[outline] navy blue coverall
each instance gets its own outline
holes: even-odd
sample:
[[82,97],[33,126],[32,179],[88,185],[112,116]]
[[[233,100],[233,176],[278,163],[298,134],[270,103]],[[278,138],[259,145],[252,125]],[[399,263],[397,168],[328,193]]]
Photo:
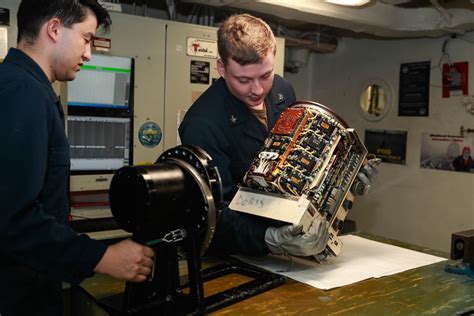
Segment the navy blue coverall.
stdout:
[[68,186],[70,165],[69,152],[69,145],[64,128],[64,117],[61,105],[46,75],[35,61],[19,50],[12,48],[0,66],[0,165],[2,169],[0,179],[0,312],[1,316],[14,315],[60,315],[61,303],[61,280],[79,284],[85,277],[93,276],[93,270],[105,252],[107,246],[84,235],[79,235],[70,228],[67,221],[70,211]]
[[276,225],[271,221],[259,217],[237,212],[228,208],[228,204],[237,190],[237,185],[241,182],[257,153],[282,112],[295,101],[295,94],[291,85],[280,76],[275,75],[272,89],[265,99],[268,127],[266,128],[251,111],[239,100],[230,93],[223,78],[219,79],[197,99],[187,112],[179,128],[180,137],[183,144],[189,144],[198,146],[207,151],[213,159],[212,163],[217,166],[222,179],[225,203],[220,206],[220,213],[213,241],[210,248],[210,253],[229,254],[266,255],[269,251],[264,240],[265,231],[271,225]]

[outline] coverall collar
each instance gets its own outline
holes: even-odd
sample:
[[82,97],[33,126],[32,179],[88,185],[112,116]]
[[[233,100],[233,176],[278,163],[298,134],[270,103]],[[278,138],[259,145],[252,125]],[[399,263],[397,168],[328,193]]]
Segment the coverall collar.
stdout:
[[49,80],[44,72],[36,62],[26,54],[22,51],[16,48],[10,48],[8,53],[4,60],[4,63],[10,63],[14,64],[19,67],[23,68],[36,78],[46,89],[54,101],[55,103],[59,102],[59,98],[54,91]]
[[[219,83],[224,85],[229,95],[229,101],[226,107],[229,125],[232,127],[242,124],[244,125],[244,133],[251,137],[264,141],[268,134],[268,130],[259,122],[257,118],[245,104],[233,96],[228,89],[223,78],[221,78]],[[280,91],[275,91],[274,87],[266,97],[265,102],[267,113],[268,127],[274,126],[279,116],[278,105],[284,104],[285,100],[284,94]]]

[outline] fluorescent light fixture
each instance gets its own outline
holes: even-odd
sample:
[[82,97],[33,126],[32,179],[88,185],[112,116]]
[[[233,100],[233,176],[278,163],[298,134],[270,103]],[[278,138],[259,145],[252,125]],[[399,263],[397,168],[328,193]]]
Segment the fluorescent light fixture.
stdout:
[[348,6],[361,6],[366,4],[370,2],[370,0],[324,0],[325,2],[339,5]]

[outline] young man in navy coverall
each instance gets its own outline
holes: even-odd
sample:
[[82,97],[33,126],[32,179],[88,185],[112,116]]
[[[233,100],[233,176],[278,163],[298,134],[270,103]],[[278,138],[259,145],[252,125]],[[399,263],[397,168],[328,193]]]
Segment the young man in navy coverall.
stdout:
[[22,0],[18,12],[18,49],[11,48],[0,67],[0,141],[2,148],[0,155],[0,165],[3,169],[0,184],[0,316],[38,315],[53,316],[62,314],[62,280],[76,284],[95,273],[103,273],[119,279],[138,282],[145,280],[151,271],[153,250],[128,240],[110,246],[76,233],[68,226],[69,205],[68,188],[70,162],[69,155],[69,146],[64,129],[64,117],[61,105],[51,86],[54,81],[74,80],[81,65],[91,57],[90,44],[99,25],[108,27],[111,22],[108,13],[94,0]]
[[246,14],[230,16],[218,30],[218,47],[220,58],[217,62],[217,68],[221,77],[207,90],[203,93],[189,109],[179,129],[179,133],[183,144],[197,145],[207,151],[213,159],[213,163],[218,167],[222,180],[225,203],[221,205],[215,235],[209,251],[217,253],[238,253],[258,256],[273,253],[305,256],[317,254],[325,248],[328,239],[327,222],[322,221],[316,225],[306,234],[301,233],[301,226],[285,225],[259,217],[233,211],[227,207],[249,166],[282,112],[296,100],[294,91],[290,84],[278,75],[274,74],[274,65],[276,50],[276,42],[271,29],[262,19]]

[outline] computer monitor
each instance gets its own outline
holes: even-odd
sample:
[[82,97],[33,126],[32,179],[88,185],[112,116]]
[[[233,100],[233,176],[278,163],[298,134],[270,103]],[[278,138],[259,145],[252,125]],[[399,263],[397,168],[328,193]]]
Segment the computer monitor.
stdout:
[[68,116],[68,136],[70,144],[71,171],[101,171],[113,171],[130,164],[130,132],[131,118],[121,117],[81,116]]
[[133,136],[133,94],[134,62],[133,58],[93,54],[91,60],[83,65],[75,80],[67,83],[67,132],[70,145],[71,171],[72,175],[79,175],[111,173],[122,167],[133,163]]
[[131,83],[133,72],[133,59],[129,58],[103,55],[92,55],[91,60],[83,65],[75,80],[68,83],[68,107],[75,107],[104,108],[109,109],[127,109],[130,107],[131,93]]

